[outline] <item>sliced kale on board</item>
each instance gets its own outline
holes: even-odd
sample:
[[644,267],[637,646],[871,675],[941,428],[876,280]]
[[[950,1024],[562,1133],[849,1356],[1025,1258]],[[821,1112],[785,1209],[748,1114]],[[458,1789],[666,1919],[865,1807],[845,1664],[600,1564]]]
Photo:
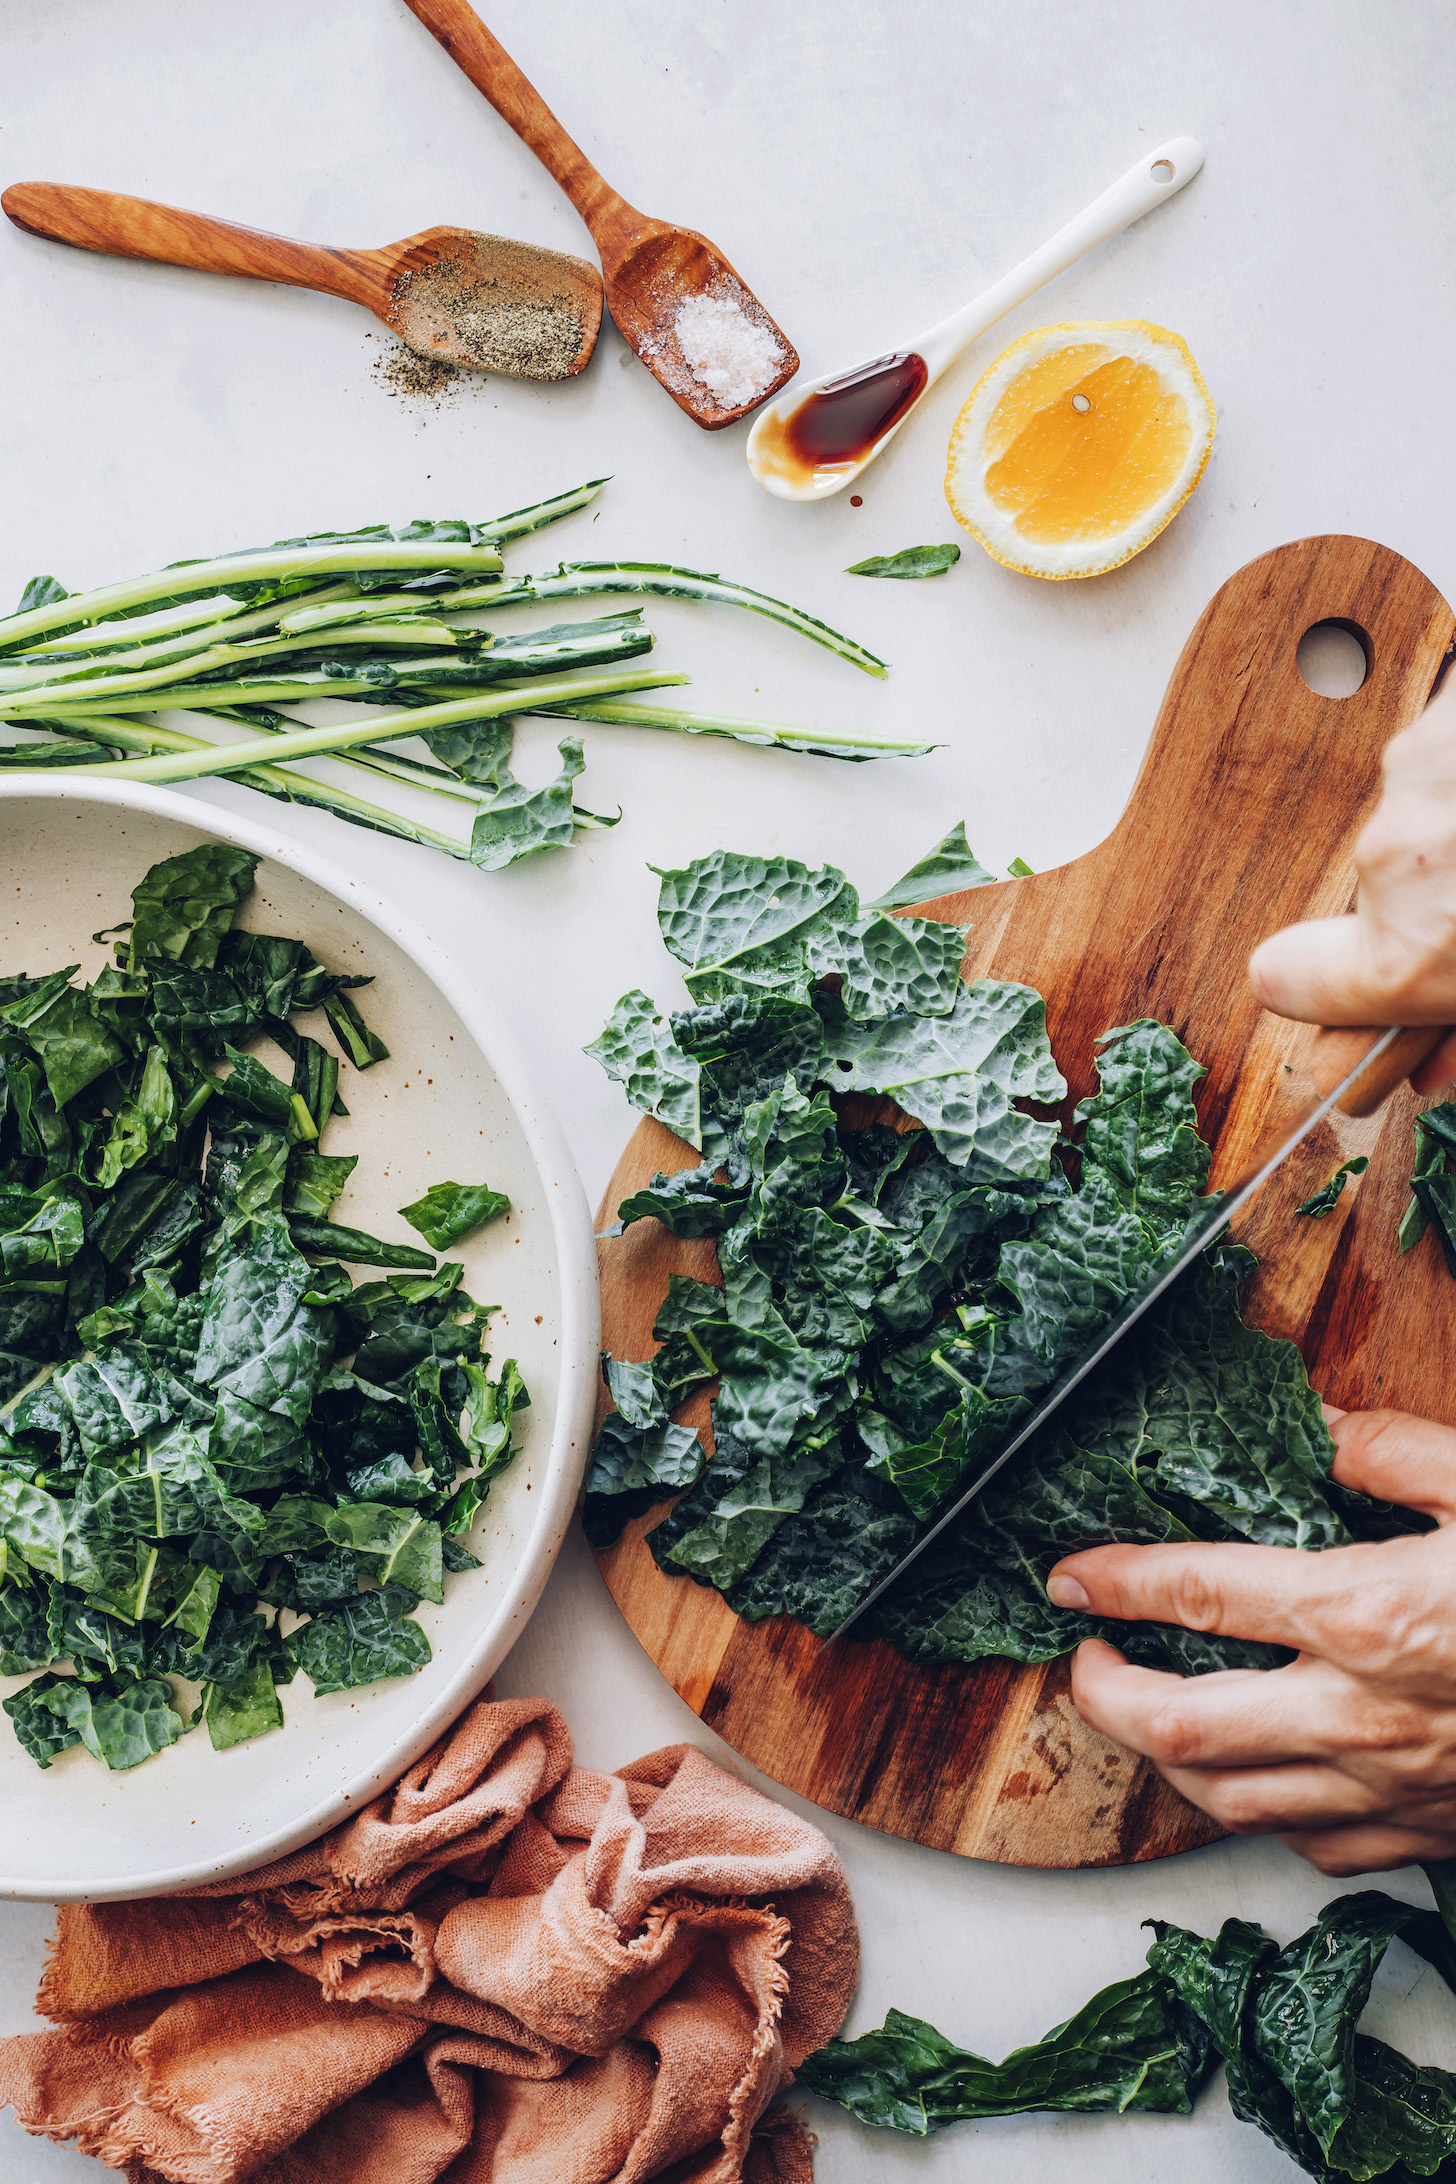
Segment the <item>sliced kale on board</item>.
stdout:
[[[369,980],[326,970],[301,941],[234,926],[252,891],[255,857],[206,844],[157,865],[139,881],[115,961],[84,987],[70,970],[0,978],[0,1674],[31,1678],[3,1703],[22,1746],[43,1768],[77,1745],[112,1769],[130,1768],[200,1724],[222,1750],[282,1723],[279,1689],[301,1667],[320,1695],[419,1670],[432,1655],[414,1608],[443,1600],[446,1575],[479,1566],[464,1539],[495,1477],[515,1455],[514,1416],[529,1400],[513,1360],[493,1379],[482,1346],[490,1315],[459,1287],[463,1268],[412,1246],[387,1245],[330,1219],[356,1159],[321,1150],[343,1067],[368,1068],[388,1053],[348,993]],[[403,1212],[441,1250],[507,1210],[488,1185],[444,1182]],[[266,1035],[293,1063],[288,1083],[248,1049]],[[329,1025],[343,1062],[293,1021],[317,1010]],[[342,1261],[407,1269],[356,1286]],[[169,1679],[197,1687],[194,1706]]]
[[856,2039],[833,2041],[807,2058],[796,2075],[804,2088],[840,2104],[866,2123],[921,2136],[954,2122],[1032,2110],[1188,2112],[1213,2066],[1224,2063],[1233,2114],[1259,2128],[1320,2184],[1388,2176],[1394,2184],[1451,2175],[1456,2158],[1456,2073],[1420,2064],[1358,2029],[1375,1973],[1392,1941],[1399,1938],[1456,1989],[1456,1938],[1438,1916],[1372,1891],[1338,1898],[1324,1908],[1314,1926],[1281,1949],[1256,1926],[1231,1918],[1213,1939],[1155,1920],[1147,1971],[1103,1989],[1061,2027],[997,2065],[954,2045],[928,2023],[891,2009],[883,2026]]
[[[868,911],[841,871],[722,851],[661,875],[660,926],[693,1000],[674,1014],[629,993],[592,1051],[639,1105],[701,1149],[701,1166],[656,1178],[619,1207],[619,1229],[654,1218],[678,1236],[714,1238],[723,1286],[672,1279],[655,1327],[655,1357],[605,1362],[613,1402],[588,1483],[586,1527],[599,1548],[657,1503],[682,1495],[646,1535],[661,1568],[716,1587],[748,1619],[788,1613],[825,1635],[880,1581],[1060,1372],[1180,1240],[1206,1188],[1209,1164],[1193,1100],[1202,1069],[1167,1026],[1145,1020],[1108,1030],[1098,1046],[1099,1089],[1076,1109],[1077,1142],[1062,1143],[1049,1111],[1064,1095],[1039,994],[1012,981],[961,982],[962,931],[886,908],[987,879],[957,829]],[[1328,1547],[1401,1521],[1332,1484],[1333,1446],[1297,1350],[1244,1325],[1236,1296],[1251,1257],[1225,1246],[1192,1269],[1003,1476],[940,1536],[865,1624],[919,1661],[1048,1660],[1092,1634],[1110,1635],[1136,1659],[1188,1673],[1280,1662],[1277,1649],[1156,1626],[1102,1624],[1049,1603],[1044,1580],[1059,1557],[1092,1544],[1201,1539]],[[673,1415],[691,1394],[715,1381],[712,1462]]]

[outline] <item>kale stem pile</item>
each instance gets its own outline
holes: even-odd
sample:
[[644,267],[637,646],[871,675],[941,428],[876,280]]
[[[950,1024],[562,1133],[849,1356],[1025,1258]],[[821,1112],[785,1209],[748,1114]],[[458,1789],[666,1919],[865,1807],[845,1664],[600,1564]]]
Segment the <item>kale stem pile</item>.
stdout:
[[[1039,1114],[1065,1097],[1038,993],[1022,983],[960,979],[965,937],[959,927],[884,909],[987,880],[959,829],[867,910],[838,869],[720,852],[662,876],[658,922],[693,1002],[670,1016],[641,991],[625,995],[590,1050],[637,1104],[702,1152],[701,1164],[655,1180],[619,1207],[621,1225],[654,1217],[678,1236],[715,1238],[723,1286],[672,1276],[652,1333],[661,1346],[649,1361],[606,1360],[614,1411],[604,1422],[587,1482],[585,1525],[594,1545],[610,1545],[629,1520],[678,1493],[646,1540],[663,1571],[715,1587],[747,1619],[788,1613],[822,1636],[841,1624],[1185,1232],[1209,1173],[1191,1093],[1203,1071],[1168,1028],[1148,1020],[1107,1030],[1100,1044],[1100,1091],[1078,1107],[1075,1149]],[[1235,1540],[1321,1548],[1406,1523],[1331,1481],[1333,1446],[1296,1347],[1244,1326],[1236,1302],[1250,1254],[1226,1246],[1202,1260],[858,1625],[925,1663],[1051,1659],[1091,1635],[1111,1636],[1133,1659],[1190,1673],[1278,1661],[1276,1648],[1150,1624],[1110,1625],[1051,1604],[1044,1579],[1062,1555],[1107,1541]],[[712,1462],[675,1411],[714,1382]]]
[[[558,778],[532,793],[510,771],[514,719],[529,713],[738,740],[852,761],[926,753],[929,743],[848,730],[814,730],[640,704],[633,693],[684,683],[684,675],[637,664],[655,642],[636,610],[509,635],[481,624],[498,609],[557,599],[642,594],[730,604],[777,622],[875,677],[886,671],[876,656],[794,607],[714,575],[662,564],[615,561],[562,563],[553,575],[508,577],[499,548],[585,506],[607,481],[599,480],[488,523],[425,522],[289,540],[69,596],[51,576],[29,583],[17,614],[0,619],[0,717],[57,739],[0,746],[0,766],[13,772],[64,766],[84,774],[152,782],[226,774],[269,796],[305,804],[493,870],[573,841],[575,831],[617,822],[573,805],[573,784],[584,768],[580,736],[562,737]],[[312,726],[276,708],[322,699],[351,701],[375,710],[342,725]],[[377,801],[384,779],[432,798],[438,824]],[[226,727],[222,736],[192,734],[156,720],[162,710]],[[314,757],[334,762],[328,781],[296,769]],[[382,748],[414,740],[419,757]]]
[[[400,1214],[434,1249],[383,1241],[329,1218],[357,1158],[323,1150],[331,1117],[342,1114],[340,1059],[294,1019],[327,1026],[347,1066],[364,1071],[388,1056],[350,994],[370,980],[326,971],[301,940],[234,928],[258,860],[224,845],[205,845],[156,865],[139,883],[117,961],[83,988],[74,972],[0,978],[0,1675],[32,1677],[3,1703],[22,1745],[42,1767],[77,1743],[112,1769],[130,1768],[203,1721],[215,1748],[232,1746],[283,1722],[277,1688],[302,1668],[319,1695],[419,1670],[432,1656],[414,1607],[442,1599],[445,1573],[479,1566],[464,1541],[494,1477],[513,1460],[513,1416],[530,1400],[513,1361],[491,1380],[481,1338],[491,1315],[460,1288],[463,1265],[434,1258],[509,1209],[484,1183],[439,1182]],[[293,1064],[286,1082],[246,1047],[266,1035]],[[344,1263],[396,1270],[356,1286]],[[171,1676],[201,1687],[190,1716]]]

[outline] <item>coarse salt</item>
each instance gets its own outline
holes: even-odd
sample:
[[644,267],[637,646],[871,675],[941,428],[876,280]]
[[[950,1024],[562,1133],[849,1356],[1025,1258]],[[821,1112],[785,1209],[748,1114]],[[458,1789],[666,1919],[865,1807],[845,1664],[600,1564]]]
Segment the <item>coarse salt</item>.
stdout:
[[755,399],[771,383],[782,363],[781,345],[770,328],[754,322],[735,302],[720,295],[698,295],[681,304],[676,314],[675,328],[680,348],[694,378],[725,408],[737,408]]

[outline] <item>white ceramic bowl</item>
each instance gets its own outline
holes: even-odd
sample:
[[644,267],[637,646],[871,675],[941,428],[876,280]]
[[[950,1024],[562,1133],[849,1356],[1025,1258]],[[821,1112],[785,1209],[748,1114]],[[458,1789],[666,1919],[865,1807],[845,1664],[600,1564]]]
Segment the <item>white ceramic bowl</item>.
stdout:
[[[566,1145],[511,1035],[429,932],[427,891],[421,921],[404,918],[341,868],[258,822],[232,818],[167,791],[58,777],[52,782],[0,780],[0,974],[45,972],[76,961],[93,977],[109,951],[89,936],[129,916],[131,888],[151,863],[208,839],[260,853],[256,888],[239,923],[304,938],[325,965],[374,974],[358,1001],[391,1056],[365,1073],[342,1067],[340,1092],[352,1112],[329,1127],[328,1150],[359,1152],[359,1165],[334,1214],[348,1225],[418,1244],[396,1212],[436,1180],[485,1181],[509,1194],[512,1212],[449,1254],[465,1260],[465,1285],[479,1302],[500,1304],[488,1342],[495,1361],[516,1356],[532,1395],[516,1464],[494,1484],[468,1543],[484,1566],[446,1579],[444,1607],[419,1606],[435,1657],[419,1675],[317,1698],[302,1674],[282,1690],[286,1726],[227,1752],[214,1752],[202,1729],[128,1773],[109,1773],[76,1747],[40,1771],[0,1716],[0,1894],[45,1901],[118,1898],[172,1890],[234,1873],[298,1847],[358,1808],[428,1748],[488,1680],[532,1612],[570,1522],[589,1439],[600,1331],[590,1213]],[[1,1698],[24,1679],[0,1679]]]

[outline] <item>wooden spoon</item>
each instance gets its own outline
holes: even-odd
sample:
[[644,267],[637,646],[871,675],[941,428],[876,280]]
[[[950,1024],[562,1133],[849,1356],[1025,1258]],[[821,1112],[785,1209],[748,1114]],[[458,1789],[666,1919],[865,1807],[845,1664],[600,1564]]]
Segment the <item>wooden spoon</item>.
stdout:
[[18,183],[4,191],[0,206],[15,225],[42,237],[106,254],[316,289],[364,306],[417,355],[462,367],[542,380],[560,380],[580,373],[593,355],[604,305],[601,278],[588,262],[556,251],[458,227],[437,227],[379,249],[348,250],[295,241],[130,196],[46,183]]
[[[620,332],[678,405],[706,430],[722,430],[769,398],[799,370],[797,353],[722,253],[700,233],[644,216],[613,190],[564,130],[511,58],[465,0],[405,0],[407,4],[562,187],[588,226],[600,253],[608,308]],[[750,363],[751,391],[742,393],[742,372],[718,392],[704,373],[720,374],[690,330],[693,316],[711,332],[715,318],[731,334],[735,312],[748,322],[741,346],[758,350],[757,372]],[[696,299],[722,309],[690,314],[686,355],[679,329],[678,312]]]

